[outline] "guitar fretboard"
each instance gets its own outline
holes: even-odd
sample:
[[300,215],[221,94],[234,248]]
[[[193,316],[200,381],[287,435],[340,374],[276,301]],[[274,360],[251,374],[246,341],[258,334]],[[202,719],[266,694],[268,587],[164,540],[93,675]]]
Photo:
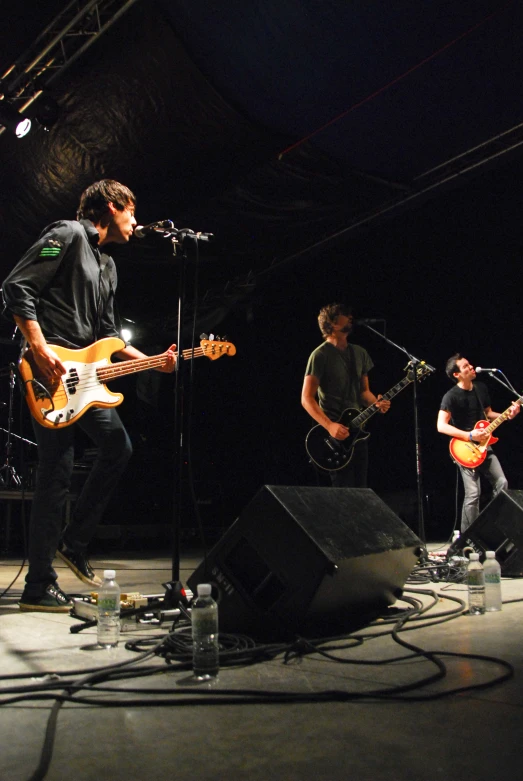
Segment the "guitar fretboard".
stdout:
[[[97,376],[100,381],[104,383],[121,376],[146,370],[156,368],[163,365],[166,360],[165,355],[157,355],[135,360],[128,360],[102,367],[97,369]],[[188,360],[205,355],[206,351],[201,347],[196,347],[187,349],[182,351],[182,356],[184,360]],[[175,354],[178,359],[178,353]]]
[[[500,424],[509,418],[511,408],[509,407],[502,413],[484,429],[483,428],[483,433],[491,434]],[[521,406],[521,404],[523,401],[523,396],[520,396],[515,403]]]
[[[373,415],[380,409],[373,403],[371,406],[355,417],[352,421],[352,425],[356,427],[360,427]],[[390,400],[414,380],[407,376],[382,396],[382,400]]]

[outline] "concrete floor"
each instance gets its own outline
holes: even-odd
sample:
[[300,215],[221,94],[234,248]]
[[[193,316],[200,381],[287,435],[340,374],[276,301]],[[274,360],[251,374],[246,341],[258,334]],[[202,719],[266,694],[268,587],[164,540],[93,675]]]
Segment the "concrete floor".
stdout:
[[[143,694],[151,706],[125,704],[121,707],[66,704],[59,710],[47,780],[99,781],[103,779],[162,780],[280,779],[286,781],[310,779],[413,780],[460,778],[490,781],[519,776],[523,719],[522,651],[523,579],[503,580],[503,612],[474,617],[463,614],[442,623],[437,616],[458,606],[445,597],[467,598],[463,584],[406,583],[407,593],[429,604],[432,597],[410,591],[436,591],[440,599],[413,631],[402,632],[401,638],[427,651],[493,656],[512,664],[516,673],[511,679],[493,686],[430,700],[430,695],[490,681],[506,671],[496,663],[457,656],[440,656],[447,669],[446,678],[404,694],[402,699],[365,699],[365,693],[420,681],[437,670],[431,662],[419,657],[390,662],[412,653],[395,643],[389,633],[366,640],[360,647],[342,648],[335,652],[346,664],[316,654],[284,663],[283,656],[248,666],[221,669],[217,684],[196,684],[185,670],[112,683],[113,688],[136,687],[169,690],[176,704],[162,705],[160,694]],[[122,643],[113,652],[97,649],[95,629],[72,635],[69,630],[76,622],[69,615],[21,613],[16,604],[23,586],[23,573],[0,603],[0,688],[35,685],[47,674],[103,666],[136,658]],[[1,781],[22,781],[31,778],[39,763],[52,701],[34,700],[0,707]],[[114,566],[121,588],[148,594],[164,593],[161,584],[171,579],[170,556],[128,554],[91,557],[96,570]],[[335,690],[353,695],[348,701],[283,702],[244,703],[241,690],[256,692],[315,694]],[[56,562],[61,587],[68,592],[89,593],[61,562]],[[0,590],[4,589],[16,575],[20,562],[11,557],[0,560]],[[184,582],[198,564],[198,556],[184,556],[181,563]],[[237,692],[238,702],[216,705],[222,690]],[[150,637],[165,629],[125,633],[122,637]],[[134,695],[98,693],[97,700],[117,697],[121,703]],[[391,628],[385,624],[360,631],[370,636]],[[152,662],[162,674],[170,668],[162,658]],[[28,673],[32,677],[12,681],[5,676]],[[209,702],[202,703],[195,691],[203,692]]]

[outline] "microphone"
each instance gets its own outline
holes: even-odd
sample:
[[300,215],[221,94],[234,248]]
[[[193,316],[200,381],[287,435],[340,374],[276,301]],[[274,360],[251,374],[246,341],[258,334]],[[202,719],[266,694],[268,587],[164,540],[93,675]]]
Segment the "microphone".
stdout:
[[154,222],[144,226],[140,225],[136,226],[134,230],[134,235],[138,238],[144,238],[149,234],[157,231],[160,232],[163,230],[174,229],[174,223],[170,220],[164,220],[155,222]]
[[477,366],[479,367],[475,367],[475,371],[476,373],[485,372],[497,372],[500,370],[496,368],[488,368]]
[[386,321],[382,318],[365,318],[361,319],[356,319],[354,322],[355,325],[376,324],[377,323],[385,322]]

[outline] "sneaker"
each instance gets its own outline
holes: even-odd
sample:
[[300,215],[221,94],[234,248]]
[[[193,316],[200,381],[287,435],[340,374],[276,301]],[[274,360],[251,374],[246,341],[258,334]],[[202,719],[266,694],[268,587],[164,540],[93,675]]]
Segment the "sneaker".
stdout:
[[94,586],[101,586],[102,580],[95,574],[84,553],[72,551],[63,543],[61,543],[56,553],[75,574],[80,580],[89,585]]
[[66,596],[57,585],[53,583],[48,586],[42,596],[36,597],[29,597],[22,594],[19,606],[22,611],[32,611],[62,613],[68,613],[74,605],[73,601]]

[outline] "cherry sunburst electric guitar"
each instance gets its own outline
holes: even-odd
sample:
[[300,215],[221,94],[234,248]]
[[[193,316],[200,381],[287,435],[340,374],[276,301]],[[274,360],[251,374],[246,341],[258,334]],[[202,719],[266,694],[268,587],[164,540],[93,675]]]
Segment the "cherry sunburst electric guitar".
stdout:
[[[107,337],[81,349],[70,349],[54,345],[50,345],[67,369],[60,379],[49,380],[43,377],[33,358],[30,347],[25,351],[19,360],[19,369],[29,410],[38,423],[47,428],[59,429],[74,423],[91,407],[115,407],[123,401],[123,394],[110,392],[105,383],[117,378],[161,366],[165,361],[165,354],[111,363],[111,355],[125,348],[125,343],[117,337]],[[224,355],[233,356],[236,352],[235,346],[229,342],[202,340],[199,347],[191,348],[181,351],[184,360],[205,356],[214,361]]]
[[[487,455],[487,447],[498,442],[498,438],[493,436],[488,436],[484,442],[480,443],[473,441],[464,441],[456,438],[452,438],[449,444],[450,455],[455,462],[466,468],[475,468],[481,465],[484,461]],[[480,429],[489,435],[502,423],[509,418],[510,410],[510,406],[494,420],[490,422],[481,419],[474,427]],[[523,396],[521,396],[514,402],[520,406],[523,402]]]
[[[328,471],[339,471],[347,466],[352,458],[355,445],[369,437],[371,433],[362,429],[368,419],[378,412],[379,408],[374,404],[363,411],[352,408],[345,409],[338,422],[348,427],[351,435],[346,439],[340,440],[332,437],[322,425],[318,424],[309,431],[305,443],[306,450],[312,462],[321,469]],[[390,400],[417,378],[418,382],[435,370],[430,366],[421,361],[417,366],[415,375],[412,366],[401,381],[382,396],[382,400]]]

